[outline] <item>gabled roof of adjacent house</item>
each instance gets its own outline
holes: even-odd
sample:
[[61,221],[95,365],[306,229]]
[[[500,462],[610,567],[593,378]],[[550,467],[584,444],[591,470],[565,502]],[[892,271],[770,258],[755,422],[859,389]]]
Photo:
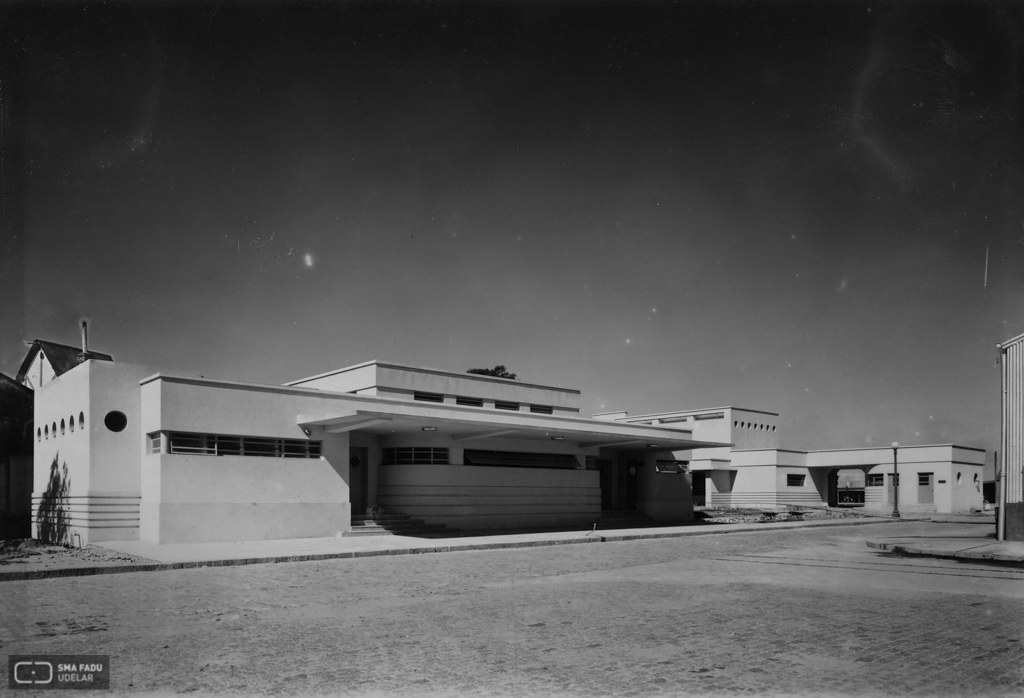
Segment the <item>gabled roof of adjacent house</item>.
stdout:
[[[53,369],[56,375],[60,376],[78,365],[78,357],[82,352],[80,348],[43,340],[34,340],[19,369],[15,380],[21,383],[38,353],[42,351]],[[88,351],[84,353],[88,359],[114,362],[112,356],[94,351]]]

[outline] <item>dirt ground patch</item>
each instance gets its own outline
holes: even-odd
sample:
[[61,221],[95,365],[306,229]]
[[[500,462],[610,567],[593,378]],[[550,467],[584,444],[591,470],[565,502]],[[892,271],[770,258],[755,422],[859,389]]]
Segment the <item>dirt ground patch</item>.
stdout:
[[152,560],[93,546],[74,548],[54,545],[32,539],[0,540],[0,572],[19,571],[36,571],[43,570],[126,565],[152,563]]

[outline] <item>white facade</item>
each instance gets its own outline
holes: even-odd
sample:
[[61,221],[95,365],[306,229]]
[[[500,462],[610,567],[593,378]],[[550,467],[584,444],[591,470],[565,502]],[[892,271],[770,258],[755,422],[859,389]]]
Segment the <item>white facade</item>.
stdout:
[[606,507],[635,509],[665,522],[692,520],[689,473],[660,466],[674,449],[721,445],[697,442],[683,425],[620,425],[578,416],[578,390],[374,362],[277,387],[152,373],[140,367],[88,360],[47,382],[35,395],[39,435],[35,460],[35,532],[70,543],[137,538],[156,543],[202,542],[332,536],[351,530],[352,517],[377,507],[466,530],[519,527],[591,526]]
[[[863,480],[863,505],[866,509],[891,511],[894,503],[892,489],[893,452],[892,448],[872,448],[801,451],[779,448],[778,414],[735,407],[718,408],[632,416],[621,412],[595,416],[635,424],[683,424],[690,428],[696,440],[728,442],[730,446],[674,453],[677,459],[689,461],[695,480],[695,503],[711,507],[783,508],[789,506],[823,507],[840,505],[839,472],[859,471],[864,475],[849,479]],[[983,508],[982,485],[985,450],[947,444],[904,446],[897,450],[899,481],[899,509],[908,513],[957,513],[979,511]]]

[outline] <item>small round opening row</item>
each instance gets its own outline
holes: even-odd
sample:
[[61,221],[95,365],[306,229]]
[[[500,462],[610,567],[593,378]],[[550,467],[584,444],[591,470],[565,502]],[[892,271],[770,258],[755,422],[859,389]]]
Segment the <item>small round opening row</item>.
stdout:
[[[127,427],[128,421],[127,416],[122,412],[115,410],[107,413],[104,419],[104,425],[112,432],[121,432]],[[84,412],[80,412],[77,421],[72,414],[67,420],[61,419],[59,426],[59,432],[62,436],[69,432],[74,432],[76,428],[80,429],[84,428],[85,419]],[[46,425],[41,428],[37,428],[37,441],[47,440],[52,437],[56,438],[58,434],[58,425],[56,421]]]
[[734,428],[744,428],[762,431],[772,432],[776,432],[777,427],[773,425],[757,424],[738,420],[734,422]]

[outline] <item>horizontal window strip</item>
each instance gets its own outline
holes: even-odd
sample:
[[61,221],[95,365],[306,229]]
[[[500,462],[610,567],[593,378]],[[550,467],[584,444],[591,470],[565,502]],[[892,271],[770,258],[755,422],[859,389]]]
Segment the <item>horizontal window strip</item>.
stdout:
[[467,449],[464,453],[464,465],[483,466],[575,469],[579,467],[579,463],[572,454],[553,454],[514,452],[474,450]]
[[396,447],[383,449],[383,465],[401,465],[430,464],[445,465],[449,464],[449,449],[436,447]]
[[462,396],[456,396],[456,405],[478,407],[483,407],[484,403],[483,399],[479,398],[475,398]]
[[235,456],[318,459],[322,454],[322,445],[320,441],[292,439],[279,439],[260,437],[241,437],[237,436],[172,432],[168,438],[170,454],[187,455]]

